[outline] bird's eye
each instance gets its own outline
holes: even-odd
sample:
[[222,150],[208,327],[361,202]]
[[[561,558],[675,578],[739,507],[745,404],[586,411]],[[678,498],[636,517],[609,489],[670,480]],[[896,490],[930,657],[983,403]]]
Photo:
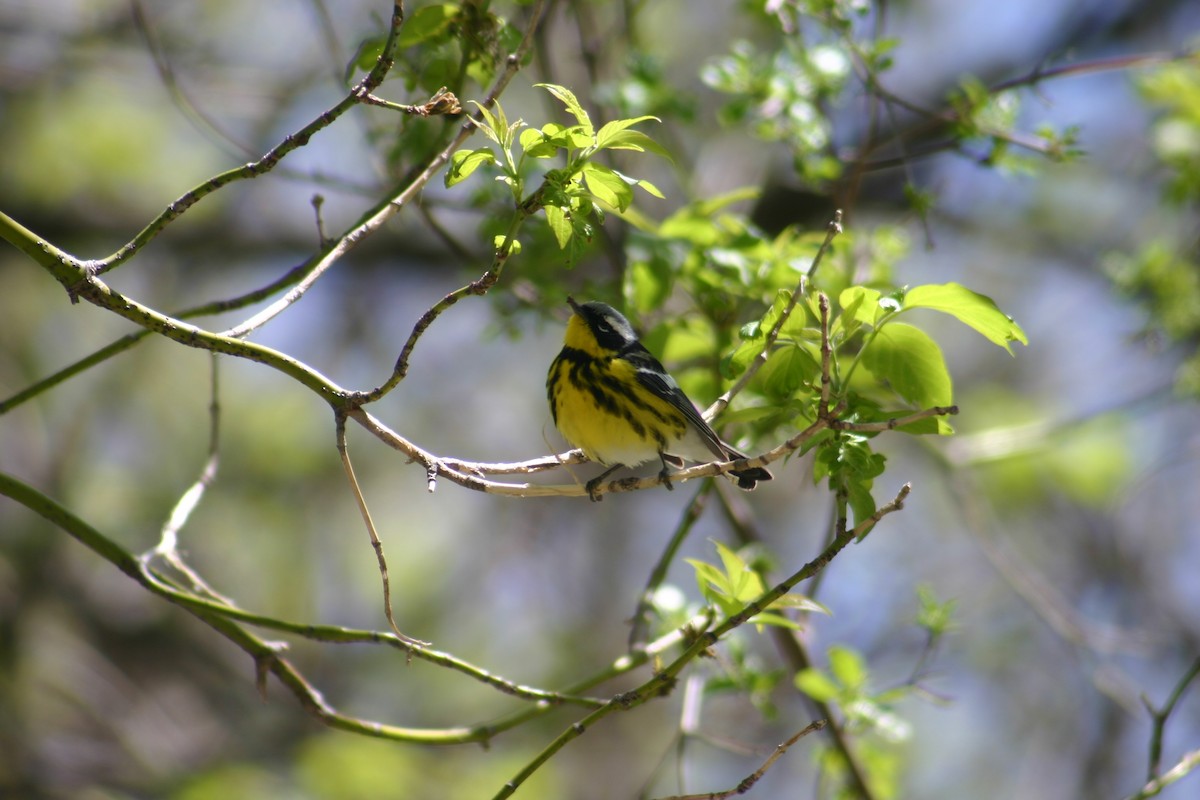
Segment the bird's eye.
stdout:
[[610,333],[612,330],[611,326],[605,321],[598,321],[596,325],[597,330],[601,333]]

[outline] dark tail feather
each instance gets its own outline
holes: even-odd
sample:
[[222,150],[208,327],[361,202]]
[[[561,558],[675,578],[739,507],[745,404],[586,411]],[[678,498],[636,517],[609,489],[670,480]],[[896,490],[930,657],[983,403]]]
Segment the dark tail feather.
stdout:
[[750,468],[752,469],[732,471],[728,473],[737,478],[737,486],[746,491],[750,491],[755,489],[758,482],[770,480],[774,477],[766,468]]
[[[772,480],[773,476],[770,471],[762,467],[752,467],[747,469],[737,470],[732,470],[728,473],[737,479],[737,485],[741,490],[750,491],[755,489],[758,482]],[[728,449],[728,456],[731,460],[746,459],[747,456],[737,451]]]

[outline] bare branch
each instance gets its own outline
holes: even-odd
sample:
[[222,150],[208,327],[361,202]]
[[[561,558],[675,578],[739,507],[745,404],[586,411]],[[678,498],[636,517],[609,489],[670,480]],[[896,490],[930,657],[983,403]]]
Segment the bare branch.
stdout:
[[714,792],[663,797],[656,800],[724,800],[735,795],[746,794],[765,774],[777,760],[802,738],[827,726],[827,720],[816,720],[777,746],[772,753],[760,767],[741,781],[734,787],[727,790]]
[[1150,747],[1147,781],[1149,785],[1160,779],[1159,772],[1162,755],[1162,741],[1166,724],[1184,693],[1193,680],[1200,676],[1200,658],[1197,658],[1175,686],[1163,706],[1157,709],[1150,704],[1149,700],[1143,697],[1143,703],[1151,716],[1153,725]]
[[392,606],[389,573],[381,539],[378,534],[353,469],[346,443],[344,414],[338,413],[336,417],[336,439],[339,456],[374,549],[382,582],[384,609],[385,616],[392,630],[405,644],[420,647],[428,646],[429,643],[408,636],[401,632],[395,621]]
[[1200,766],[1200,748],[1184,754],[1172,768],[1158,777],[1149,781],[1137,792],[1129,796],[1126,800],[1145,800],[1159,795],[1165,788],[1191,773],[1195,769]]
[[308,143],[312,136],[330,125],[347,111],[362,102],[362,95],[370,93],[381,84],[392,66],[400,28],[404,18],[402,0],[394,0],[387,39],[373,68],[343,99],[294,133],[290,134],[258,160],[219,174],[180,196],[130,241],[110,256],[82,264],[92,276],[102,274],[123,263],[161,232],[166,226],[206,196],[235,181],[256,177],[272,170],[286,155]]

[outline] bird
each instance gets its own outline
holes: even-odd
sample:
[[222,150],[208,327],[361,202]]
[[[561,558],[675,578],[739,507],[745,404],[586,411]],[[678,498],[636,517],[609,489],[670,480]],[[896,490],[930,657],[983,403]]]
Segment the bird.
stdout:
[[[571,296],[566,299],[573,312],[566,326],[563,347],[550,366],[547,378],[547,397],[555,426],[569,444],[609,469],[585,485],[591,500],[601,500],[598,489],[602,480],[618,468],[636,466],[658,457],[661,462],[660,480],[671,490],[670,466],[681,467],[684,459],[697,462],[742,460],[748,457],[721,440],[661,363],[643,346],[628,319],[609,305],[599,302],[578,303]],[[772,473],[763,467],[753,466],[729,471],[741,490],[753,490],[759,482],[773,479]]]

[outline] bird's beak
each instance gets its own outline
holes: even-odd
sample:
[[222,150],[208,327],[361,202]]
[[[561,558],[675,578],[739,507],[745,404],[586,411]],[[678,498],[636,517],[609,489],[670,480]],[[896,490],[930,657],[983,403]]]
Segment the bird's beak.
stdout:
[[580,313],[580,307],[578,303],[570,296],[567,297],[567,302],[576,314]]

